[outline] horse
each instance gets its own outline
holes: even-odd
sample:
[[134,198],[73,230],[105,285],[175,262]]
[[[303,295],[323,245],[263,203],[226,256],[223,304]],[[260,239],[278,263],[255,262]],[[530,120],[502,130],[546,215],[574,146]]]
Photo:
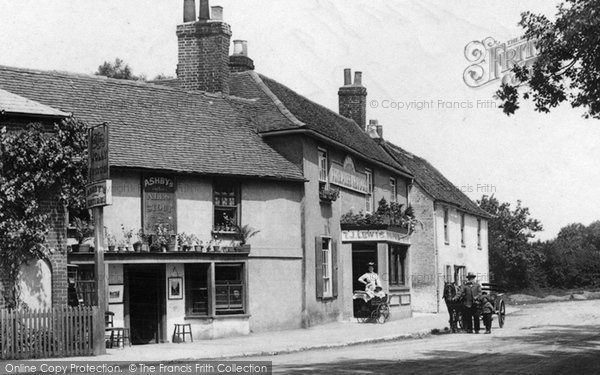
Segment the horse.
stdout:
[[447,308],[449,315],[449,322],[452,333],[458,332],[458,327],[457,323],[462,323],[459,320],[462,312],[463,306],[458,295],[458,291],[456,285],[452,282],[445,282],[444,285],[443,299],[445,300]]

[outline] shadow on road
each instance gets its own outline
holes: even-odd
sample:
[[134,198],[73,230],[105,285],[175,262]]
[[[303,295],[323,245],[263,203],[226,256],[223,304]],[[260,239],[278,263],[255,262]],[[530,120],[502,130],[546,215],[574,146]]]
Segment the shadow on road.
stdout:
[[[341,361],[336,363],[317,363],[291,366],[279,365],[274,369],[277,373],[294,374],[322,373],[331,374],[487,374],[591,374],[600,373],[600,326],[584,325],[580,326],[557,326],[535,327],[522,330],[522,335],[506,337],[497,336],[481,345],[490,344],[489,348],[481,347],[479,351],[489,349],[487,354],[477,354],[464,350],[438,350],[421,353],[424,357],[420,359],[391,361],[387,360],[370,360],[366,359]],[[495,346],[501,349],[495,351]]]

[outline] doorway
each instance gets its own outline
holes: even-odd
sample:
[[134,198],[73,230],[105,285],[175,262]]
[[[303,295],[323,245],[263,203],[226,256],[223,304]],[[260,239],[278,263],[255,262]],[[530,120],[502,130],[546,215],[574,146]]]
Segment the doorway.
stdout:
[[[370,244],[366,243],[352,244],[352,276],[353,280],[352,285],[353,288],[352,293],[356,290],[364,291],[365,285],[358,281],[359,277],[368,271],[367,263],[372,262],[377,263],[377,244],[375,243]],[[356,317],[359,310],[361,301],[357,300],[354,300],[353,307],[353,315]],[[379,273],[377,264],[374,272]]]
[[127,274],[129,302],[128,310],[131,340],[132,344],[147,344],[164,342],[166,313],[165,292],[165,264],[156,265],[144,264],[142,265],[127,265]]

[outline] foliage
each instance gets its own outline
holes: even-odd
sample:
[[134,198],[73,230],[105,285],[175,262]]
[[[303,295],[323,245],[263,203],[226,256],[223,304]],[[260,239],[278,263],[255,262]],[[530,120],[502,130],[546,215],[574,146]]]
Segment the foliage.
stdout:
[[337,200],[339,196],[340,192],[338,189],[330,188],[323,188],[319,190],[319,196],[321,200],[329,201],[332,202]]
[[543,15],[526,12],[522,13],[519,25],[525,29],[525,37],[531,40],[537,40],[536,48],[540,52],[537,59],[531,67],[514,66],[513,71],[520,83],[516,85],[502,84],[496,95],[504,102],[501,106],[507,115],[513,114],[519,107],[518,87],[523,87],[523,100],[531,99],[539,112],[546,113],[563,102],[568,101],[574,108],[581,107],[585,110],[584,117],[600,118],[600,53],[598,31],[600,27],[600,0],[565,0],[558,8],[556,18],[553,22]]
[[104,76],[109,78],[129,80],[145,80],[145,76],[137,76],[133,74],[133,71],[130,66],[121,59],[117,57],[113,63],[106,61],[98,67],[98,69],[94,75]]
[[80,245],[87,239],[94,236],[94,225],[90,222],[77,217],[71,222],[75,229],[75,237]]
[[415,217],[413,208],[410,205],[406,207],[402,204],[395,202],[388,203],[383,197],[378,203],[378,209],[373,213],[368,213],[360,212],[356,214],[351,211],[342,215],[340,220],[341,224],[348,224],[361,226],[380,225],[389,225],[407,228],[412,232],[416,229],[416,225],[420,223]]
[[246,224],[239,228],[239,238],[241,242],[241,244],[246,244],[247,240],[259,233],[260,233],[260,230],[256,230],[248,225],[249,224]]
[[49,254],[45,245],[48,228],[49,215],[41,206],[43,201],[58,201],[68,207],[77,209],[84,207],[84,195],[87,141],[85,126],[77,120],[70,119],[54,125],[51,129],[46,129],[40,124],[31,124],[21,131],[8,131],[4,126],[0,131],[0,261],[5,275],[14,283],[5,290],[5,301],[9,307],[17,307],[19,292],[16,281],[21,266],[29,260],[43,258]]
[[484,195],[478,203],[480,207],[494,216],[488,223],[488,242],[490,266],[490,270],[494,277],[494,282],[513,289],[523,288],[540,281],[536,279],[540,274],[539,268],[543,260],[543,255],[530,244],[530,240],[534,237],[535,233],[542,230],[542,226],[539,221],[530,217],[529,209],[522,206],[520,200],[512,210],[509,203],[500,203],[493,195],[489,197]]
[[173,241],[173,232],[169,223],[160,223],[155,225],[155,229],[152,238],[152,242],[151,247],[155,249],[163,247],[169,248]]

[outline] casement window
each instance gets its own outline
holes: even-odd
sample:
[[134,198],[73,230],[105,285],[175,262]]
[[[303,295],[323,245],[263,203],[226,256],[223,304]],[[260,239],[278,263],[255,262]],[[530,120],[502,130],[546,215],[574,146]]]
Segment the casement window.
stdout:
[[465,247],[465,215],[463,212],[461,215],[460,229],[461,237],[461,246],[464,247]]
[[213,230],[216,232],[236,232],[240,225],[240,209],[241,203],[240,194],[241,190],[238,182],[227,180],[218,180],[214,182],[213,190],[214,212],[214,223]]
[[[246,294],[245,281],[244,264],[238,263],[215,263],[213,267],[208,263],[192,263],[190,264],[185,264],[185,281],[184,285],[185,293],[185,306],[186,316],[191,317],[202,317],[216,315],[225,315],[244,314],[246,310],[245,303]],[[211,272],[214,272],[214,284],[211,283]],[[214,295],[214,306],[211,300]]]
[[480,249],[481,249],[481,219],[477,219],[477,248]]
[[318,299],[322,299],[337,298],[337,248],[336,243],[332,238],[319,236],[315,239],[315,256],[316,290],[316,295]]
[[390,246],[389,255],[389,282],[390,286],[402,286],[406,284],[406,257],[407,251],[406,247],[402,246]]
[[464,283],[466,275],[466,267],[464,266],[454,266],[454,281],[456,285],[461,285]]
[[209,306],[209,274],[210,264],[196,263],[185,264],[185,279],[184,283],[185,295],[185,302],[186,316],[208,316],[211,310]]
[[368,213],[372,213],[374,210],[374,197],[373,178],[373,174],[372,170],[368,169],[365,169],[365,173],[367,178],[368,193],[365,198],[366,199],[365,212]]
[[245,296],[244,269],[243,264],[217,263],[215,266],[215,279],[216,315],[237,314],[243,314],[245,311]]
[[319,148],[318,151],[318,155],[319,177],[319,182],[327,184],[328,182],[328,155],[327,150]]
[[396,202],[397,200],[397,188],[396,179],[394,178],[390,178],[390,183],[391,193],[390,202]]
[[444,240],[445,244],[449,244],[450,243],[449,232],[449,212],[448,208],[444,208],[443,212],[444,218]]

